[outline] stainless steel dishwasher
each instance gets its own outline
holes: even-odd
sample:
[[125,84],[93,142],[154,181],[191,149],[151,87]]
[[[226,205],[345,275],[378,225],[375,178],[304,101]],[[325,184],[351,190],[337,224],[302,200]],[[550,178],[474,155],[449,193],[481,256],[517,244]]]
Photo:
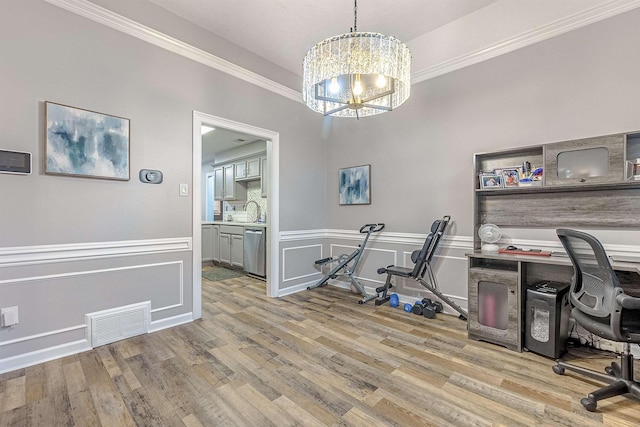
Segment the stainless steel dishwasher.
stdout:
[[266,230],[260,226],[255,228],[245,228],[244,237],[244,269],[247,273],[264,278],[266,275],[265,267],[266,261]]

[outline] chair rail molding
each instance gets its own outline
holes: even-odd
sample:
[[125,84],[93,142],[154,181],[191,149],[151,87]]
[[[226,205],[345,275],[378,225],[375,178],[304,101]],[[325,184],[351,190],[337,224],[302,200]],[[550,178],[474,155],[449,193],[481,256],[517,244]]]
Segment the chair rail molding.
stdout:
[[186,251],[192,251],[192,238],[187,236],[182,238],[175,238],[140,240],[105,242],[98,242],[31,246],[0,248],[0,267],[14,267],[34,264],[53,263],[62,261],[95,259],[126,256]]
[[[326,229],[316,229],[314,230],[306,230],[284,231],[280,233],[280,242],[316,239],[334,239],[362,241],[362,234],[354,230]],[[428,234],[389,232],[383,231],[370,237],[371,243],[380,243],[403,244],[422,246]],[[473,238],[469,236],[451,236],[446,235],[441,238],[443,246],[456,249],[469,250],[473,249]]]

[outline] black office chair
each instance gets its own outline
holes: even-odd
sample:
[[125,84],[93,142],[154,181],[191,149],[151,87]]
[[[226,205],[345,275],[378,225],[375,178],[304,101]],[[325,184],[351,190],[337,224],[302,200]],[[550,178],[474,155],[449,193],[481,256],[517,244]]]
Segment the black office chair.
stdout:
[[625,294],[620,284],[602,245],[596,238],[586,233],[567,229],[558,229],[557,234],[573,264],[574,270],[570,292],[570,299],[572,307],[571,315],[580,327],[595,335],[613,341],[625,343],[624,350],[619,364],[615,362],[605,368],[605,374],[574,366],[562,361],[553,366],[553,370],[556,374],[563,375],[566,369],[609,384],[591,393],[579,402],[589,411],[595,411],[599,400],[628,393],[640,399],[640,383],[634,380],[633,357],[630,352],[630,343],[640,344],[640,299]]

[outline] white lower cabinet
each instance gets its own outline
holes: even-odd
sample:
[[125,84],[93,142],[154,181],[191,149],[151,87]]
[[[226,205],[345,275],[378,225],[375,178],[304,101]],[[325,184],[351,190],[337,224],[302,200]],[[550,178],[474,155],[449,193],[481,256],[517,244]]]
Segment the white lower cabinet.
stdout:
[[234,266],[243,267],[244,255],[244,235],[237,235],[233,234],[231,237],[231,264]]
[[225,225],[221,225],[219,232],[219,261],[222,263],[226,263],[232,265],[232,266],[243,267],[244,263],[244,228],[241,226]]
[[220,261],[220,240],[219,242],[220,234],[220,226],[218,225],[213,225],[212,228],[212,257],[213,261]]
[[221,231],[219,238],[219,256],[220,254],[219,262],[224,263],[231,264],[231,235],[227,233],[222,233]]
[[202,226],[202,234],[201,238],[202,248],[202,261],[213,261],[214,248],[213,225],[207,224]]

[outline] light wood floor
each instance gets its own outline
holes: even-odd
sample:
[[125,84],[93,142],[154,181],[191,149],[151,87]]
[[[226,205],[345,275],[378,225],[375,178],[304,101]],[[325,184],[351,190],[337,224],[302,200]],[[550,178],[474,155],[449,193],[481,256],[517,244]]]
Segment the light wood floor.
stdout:
[[[0,426],[279,426],[450,426],[536,426],[638,426],[640,422],[640,402],[631,397],[618,397],[600,403],[596,414],[585,411],[578,400],[600,384],[570,375],[558,376],[551,372],[552,360],[530,353],[516,353],[491,344],[467,340],[465,323],[452,316],[441,315],[431,320],[387,306],[357,305],[358,297],[345,290],[325,287],[278,299],[264,297],[264,282],[244,277],[216,283],[203,282],[203,318],[192,323],[104,346],[84,353],[0,375]],[[601,369],[608,362],[587,351],[589,365]]]

